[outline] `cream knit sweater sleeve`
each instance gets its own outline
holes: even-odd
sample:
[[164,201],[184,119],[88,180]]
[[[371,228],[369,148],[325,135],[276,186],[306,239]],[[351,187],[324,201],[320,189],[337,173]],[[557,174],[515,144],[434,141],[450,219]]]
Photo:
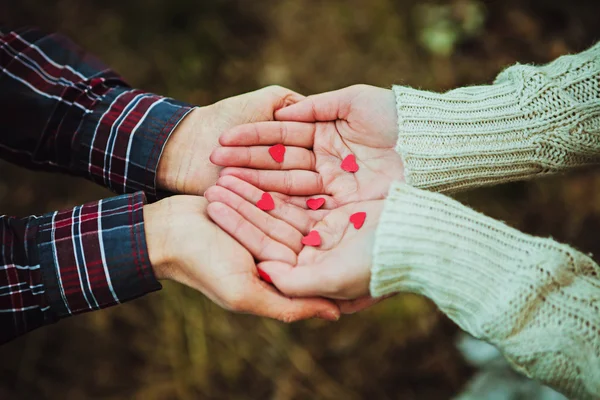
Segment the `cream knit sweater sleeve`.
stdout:
[[[531,237],[472,210],[445,196],[397,183],[390,190],[376,234],[370,289],[373,297],[403,290],[427,296],[464,330],[497,346],[516,369],[555,388],[576,399],[600,398],[600,268],[590,257],[550,239]],[[600,161],[600,48],[599,44],[578,55],[562,57],[543,67],[517,65],[505,70],[493,85],[458,89],[444,94],[430,93],[403,87],[395,87],[399,120],[399,136],[397,148],[404,160],[407,182],[413,186],[443,192],[532,177]]]
[[473,187],[529,178],[539,175],[556,172],[600,161],[600,42],[593,47],[577,55],[564,56],[545,66],[515,65],[500,74],[493,85],[467,87],[440,94],[398,86],[394,86],[399,122],[399,137],[396,150],[402,155],[405,165],[407,182],[413,186],[439,192],[451,192]]
[[389,192],[376,234],[370,289],[373,296],[377,297],[396,292],[412,292],[428,297],[464,330],[497,346],[516,369],[555,388],[576,399],[600,398],[600,268],[591,258],[567,246],[551,240],[529,236],[488,217],[482,215],[446,196],[414,188],[402,183],[395,183]]

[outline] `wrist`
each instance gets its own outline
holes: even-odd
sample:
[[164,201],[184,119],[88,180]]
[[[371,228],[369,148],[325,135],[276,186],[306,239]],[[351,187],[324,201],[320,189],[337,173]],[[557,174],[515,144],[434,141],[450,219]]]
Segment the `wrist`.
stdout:
[[212,177],[218,177],[219,168],[211,163],[209,159],[211,152],[218,144],[218,137],[210,134],[210,128],[214,118],[214,106],[206,106],[193,109],[174,129],[166,143],[158,164],[156,180],[158,188],[175,193],[202,195],[212,182]]
[[165,205],[170,201],[168,199],[155,203],[143,206],[144,226],[148,255],[156,280],[173,279],[172,259],[169,253],[169,247],[167,242],[169,235],[169,219],[164,211]]
[[399,135],[398,119],[398,115],[396,101],[396,97],[392,89],[378,88],[380,90],[381,108],[383,115],[377,117],[386,122],[385,126],[381,130],[382,133],[394,143],[396,143]]
[[534,159],[536,152],[535,135],[522,133],[530,128],[526,125],[534,120],[529,119],[520,104],[519,86],[510,82],[494,85],[460,88],[444,93],[436,93],[398,86],[394,86],[397,105],[399,132],[396,150],[401,155],[405,169],[406,182],[412,186],[437,192],[455,192],[475,187],[525,178],[541,171]]

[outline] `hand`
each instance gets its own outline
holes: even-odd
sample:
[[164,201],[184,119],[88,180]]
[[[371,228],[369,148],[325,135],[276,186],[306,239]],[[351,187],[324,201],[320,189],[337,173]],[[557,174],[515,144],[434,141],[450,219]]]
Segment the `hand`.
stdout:
[[292,91],[278,86],[270,86],[259,90],[223,100],[208,106],[194,109],[183,119],[172,133],[166,144],[157,169],[157,186],[161,189],[177,193],[202,195],[205,190],[217,180],[220,168],[209,162],[209,156],[212,150],[218,147],[218,138],[221,133],[237,125],[259,121],[270,121],[274,119],[273,115],[276,110],[294,103],[304,97]]
[[[262,122],[238,126],[224,133],[219,140],[223,147],[214,150],[210,159],[215,164],[228,167],[221,172],[221,176],[234,175],[266,191],[274,191],[289,195],[306,195],[327,194],[325,208],[332,209],[351,202],[384,198],[392,181],[403,180],[403,167],[401,158],[395,150],[397,135],[397,116],[394,96],[391,90],[364,85],[358,85],[339,90],[312,96],[277,111],[274,116],[281,122]],[[281,143],[286,146],[285,161],[280,164],[274,161],[269,154],[266,146]],[[354,174],[341,170],[340,163],[348,154],[354,154],[360,169]]]
[[233,239],[210,221],[206,215],[207,202],[204,198],[195,196],[175,196],[144,207],[144,214],[146,237],[150,260],[158,279],[170,279],[186,285],[203,293],[218,305],[232,311],[256,314],[289,322],[312,317],[319,317],[330,320],[338,320],[339,310],[335,304],[323,299],[290,299],[283,296],[272,287],[259,279],[255,263],[251,255]]
[[[290,296],[321,296],[336,299],[358,299],[339,303],[343,313],[354,312],[367,307],[379,300],[369,298],[370,269],[375,231],[383,205],[383,200],[352,203],[333,210],[311,210],[294,203],[288,196],[272,192],[275,209],[267,213],[254,206],[262,195],[262,191],[246,182],[231,176],[223,176],[217,181],[217,185],[207,189],[206,199],[211,202],[208,207],[208,215],[224,230],[250,251],[259,262],[258,267],[268,274],[276,287],[284,294]],[[311,230],[318,230],[323,243],[318,247],[302,246],[301,239]],[[367,218],[363,226],[357,231],[349,221],[350,215],[361,210],[367,213]]]

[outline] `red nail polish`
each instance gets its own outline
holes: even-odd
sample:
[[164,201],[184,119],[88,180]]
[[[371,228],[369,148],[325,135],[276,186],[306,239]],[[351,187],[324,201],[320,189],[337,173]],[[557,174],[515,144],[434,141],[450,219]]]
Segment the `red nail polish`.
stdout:
[[257,268],[260,278],[267,283],[271,284],[273,283],[269,275],[261,269],[259,268]]

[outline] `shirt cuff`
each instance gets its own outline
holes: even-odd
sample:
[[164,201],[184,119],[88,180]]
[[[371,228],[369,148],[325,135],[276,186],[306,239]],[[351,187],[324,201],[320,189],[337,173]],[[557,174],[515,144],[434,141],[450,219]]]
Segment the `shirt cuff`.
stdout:
[[156,175],[159,160],[167,140],[178,124],[193,108],[191,105],[142,91],[119,87],[109,91],[84,119],[75,149],[74,169],[85,176],[117,193],[130,193],[143,190],[152,201],[157,198]]
[[161,288],[153,273],[148,254],[144,229],[143,208],[146,199],[143,191],[129,195],[125,195],[90,203],[68,210],[50,213],[42,216],[38,222],[38,255],[47,299],[53,319],[59,319],[72,315],[104,308],[133,299]]

